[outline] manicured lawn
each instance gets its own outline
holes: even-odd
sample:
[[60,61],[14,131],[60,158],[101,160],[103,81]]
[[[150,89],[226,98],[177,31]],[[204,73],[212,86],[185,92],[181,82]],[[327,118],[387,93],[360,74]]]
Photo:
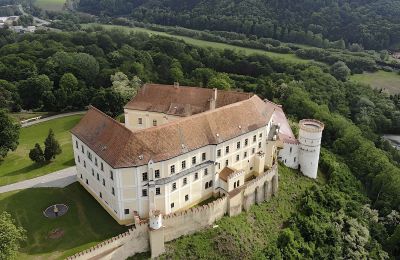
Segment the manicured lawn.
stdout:
[[[45,188],[29,189],[17,192],[11,192],[0,195],[0,212],[5,211],[9,212],[17,222],[27,230],[27,235],[28,239],[24,244],[17,259],[61,259],[86,249],[102,241],[126,231],[127,227],[118,225],[117,223],[78,182],[62,189],[56,188]],[[69,208],[67,214],[55,219],[48,219],[43,215],[43,211],[49,206],[57,203],[61,203],[66,204]],[[65,234],[58,238],[49,238],[48,233],[55,229],[61,229]]]
[[370,73],[356,74],[351,77],[351,80],[371,85],[374,88],[378,89],[382,89],[386,91],[391,94],[399,94],[400,92],[400,75],[394,72],[393,72],[377,71],[379,72]]
[[85,28],[95,25],[96,26],[102,26],[109,30],[115,29],[119,29],[128,32],[143,32],[148,33],[154,35],[160,35],[165,36],[172,37],[183,40],[187,43],[198,46],[203,47],[209,47],[221,49],[229,49],[243,52],[246,54],[263,54],[275,58],[283,59],[283,60],[291,62],[298,62],[303,63],[311,61],[309,60],[302,59],[293,54],[283,54],[261,50],[242,47],[227,44],[223,43],[212,42],[203,40],[196,39],[189,37],[177,35],[170,34],[168,33],[155,31],[143,28],[137,27],[132,27],[115,25],[93,24],[82,24],[82,27]]
[[36,0],[35,3],[36,6],[44,10],[55,11],[61,11],[63,8],[65,1],[66,0]]
[[297,212],[297,207],[304,191],[314,183],[323,184],[324,180],[320,173],[317,181],[312,180],[303,176],[299,173],[284,167],[279,167],[279,191],[277,196],[272,198],[271,201],[252,206],[248,214],[244,212],[238,216],[234,217],[224,217],[216,223],[218,227],[205,230],[192,235],[183,237],[171,242],[166,245],[167,253],[161,258],[171,259],[247,259],[258,259],[264,249],[271,243],[275,242],[281,229],[284,228],[286,222],[292,213]]
[[[82,116],[81,114],[52,120],[25,128],[21,128],[20,134],[19,145],[16,151],[9,153],[2,163],[0,161],[0,186],[5,185],[24,180],[33,178],[65,168],[69,167],[74,165],[73,153],[72,150],[70,129],[78,123]],[[62,148],[62,153],[51,163],[41,167],[31,161],[29,157],[29,150],[33,148],[37,141],[42,147],[44,150],[44,142],[50,128],[54,129],[55,136]]]

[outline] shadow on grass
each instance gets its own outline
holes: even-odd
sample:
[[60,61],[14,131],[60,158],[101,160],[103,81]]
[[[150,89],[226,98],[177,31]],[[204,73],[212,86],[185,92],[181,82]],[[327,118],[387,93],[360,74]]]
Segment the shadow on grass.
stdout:
[[32,164],[23,168],[15,170],[10,172],[5,175],[3,175],[3,177],[12,176],[16,176],[29,173],[31,171],[35,170],[44,166],[36,163],[32,163]]
[[[117,235],[127,230],[127,228],[118,224],[79,183],[75,183],[62,189],[58,188],[39,188],[23,190],[19,192],[8,194],[0,194],[0,211],[7,211],[12,215],[16,222],[27,230],[27,240],[21,249],[21,252],[31,255],[54,253],[55,254],[62,253],[63,257],[85,249],[86,245],[97,243]],[[44,216],[43,212],[47,207],[57,203],[61,203],[65,204],[70,208],[64,216],[54,219],[49,219]],[[62,237],[55,239],[49,239],[48,233],[57,228],[61,229],[65,232]]]

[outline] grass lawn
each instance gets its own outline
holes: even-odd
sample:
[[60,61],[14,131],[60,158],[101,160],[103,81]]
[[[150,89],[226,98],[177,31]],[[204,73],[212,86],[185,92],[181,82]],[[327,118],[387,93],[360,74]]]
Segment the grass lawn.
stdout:
[[91,26],[101,26],[109,30],[118,29],[128,32],[141,32],[148,33],[152,35],[159,35],[177,38],[182,40],[190,44],[202,47],[209,47],[221,49],[230,49],[243,52],[246,54],[263,54],[273,58],[283,59],[283,60],[291,62],[297,62],[304,63],[312,61],[310,60],[302,59],[298,57],[294,54],[283,54],[261,50],[255,49],[236,46],[223,43],[212,42],[203,40],[196,39],[189,37],[177,35],[170,34],[165,32],[160,32],[138,27],[132,27],[115,25],[111,25],[97,24],[92,23],[90,24],[82,24],[82,28],[87,28]]
[[[86,249],[102,241],[126,231],[127,227],[118,225],[117,223],[78,182],[62,189],[56,188],[38,188],[0,194],[0,212],[5,211],[9,212],[19,225],[23,226],[27,231],[27,240],[23,245],[17,259],[61,259]],[[66,204],[69,208],[67,214],[55,219],[49,219],[44,216],[43,212],[47,207],[57,203],[61,203]],[[50,239],[47,234],[56,228],[64,230],[64,235],[56,239]]]
[[66,0],[37,0],[34,2],[36,6],[44,10],[55,11],[61,11],[63,8],[65,1]]
[[383,89],[389,93],[392,94],[399,94],[400,92],[400,75],[394,72],[377,71],[379,72],[370,73],[356,74],[352,76],[351,75],[351,80],[371,85],[374,88],[379,89]]
[[[312,180],[295,171],[284,167],[279,167],[279,173],[280,179],[278,196],[274,197],[268,202],[252,206],[248,213],[244,212],[238,216],[234,217],[224,217],[215,223],[220,227],[212,229],[207,229],[189,236],[185,236],[166,244],[167,253],[161,258],[186,259],[257,259],[262,254],[262,250],[277,239],[279,232],[284,226],[290,215],[296,211],[303,192],[314,183],[319,183],[321,186],[325,181],[322,175],[320,174],[317,181]],[[141,254],[138,258],[145,257]]]
[[[73,152],[72,150],[70,129],[77,124],[83,115],[74,115],[45,122],[25,128],[21,128],[20,133],[19,145],[16,151],[10,152],[3,162],[0,162],[0,186],[5,185],[40,176],[74,165]],[[59,141],[63,152],[51,163],[41,167],[31,161],[29,157],[29,150],[33,148],[37,141],[42,147],[44,150],[44,142],[50,128],[52,128],[55,134],[56,139]]]

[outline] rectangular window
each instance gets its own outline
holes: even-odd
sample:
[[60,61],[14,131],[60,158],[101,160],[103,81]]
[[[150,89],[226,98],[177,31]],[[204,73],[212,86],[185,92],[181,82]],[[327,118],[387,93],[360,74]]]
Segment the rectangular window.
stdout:
[[155,170],[155,178],[160,178],[160,170]]
[[198,175],[197,171],[194,175],[194,180],[197,180],[198,179]]
[[145,173],[142,173],[142,179],[143,181],[147,181],[148,180],[148,176],[147,172],[143,172]]
[[97,158],[95,158],[95,166],[98,166]]
[[252,148],[252,154],[256,153],[255,152],[255,148]]
[[86,163],[87,162],[83,161],[84,165],[84,168],[86,168]]
[[115,195],[115,190],[113,186],[112,189],[112,195]]
[[124,209],[125,216],[126,215],[130,214],[129,213],[129,209]]
[[262,138],[262,133],[261,134],[260,132],[259,137]]
[[80,164],[80,157],[78,155],[78,161]]
[[204,171],[204,175],[207,176],[208,174],[208,168],[205,168]]
[[202,161],[205,161],[206,159],[206,153],[202,153]]
[[192,165],[195,165],[196,163],[196,157],[194,157],[196,156],[192,157]]
[[160,187],[157,187],[156,190],[156,195],[160,195],[161,194],[160,189]]
[[292,153],[292,147],[290,147],[290,153]]
[[142,118],[138,118],[138,124],[141,125],[142,125]]
[[186,167],[186,161],[182,161],[182,164],[181,162],[182,169],[185,169]]
[[84,152],[84,147],[85,146],[81,145],[81,150],[83,154]]
[[153,120],[153,126],[157,126],[157,120]]
[[185,201],[188,201],[189,199],[189,195],[185,195]]
[[99,174],[97,172],[97,179],[99,182]]
[[174,208],[174,203],[171,203],[171,208]]
[[257,142],[256,141],[256,135],[254,135],[253,138],[253,143]]
[[103,186],[105,186],[105,179],[102,180]]
[[90,161],[92,161],[92,156],[90,152],[88,150],[87,152],[87,156]]
[[114,177],[113,172],[114,171],[110,170],[110,179],[113,180],[114,180]]
[[80,173],[80,178],[83,179],[83,175],[81,174]]
[[102,198],[102,193],[100,191],[99,196],[100,194],[100,198]]
[[78,148],[78,141],[75,141],[75,147]]
[[239,161],[240,157],[239,155],[236,155],[236,161]]
[[294,157],[294,162],[296,162],[296,157]]
[[244,152],[244,158],[247,158],[247,152]]
[[225,162],[225,166],[228,166],[229,165],[229,161],[227,159]]
[[86,184],[89,185],[88,179],[86,179]]
[[187,177],[183,178],[183,185],[186,185],[187,183],[187,178],[185,178]]
[[91,169],[92,173],[92,176],[94,176],[94,169]]
[[176,190],[176,183],[173,183],[172,186],[172,191]]
[[237,149],[240,149],[241,145],[240,141],[238,142],[237,143]]
[[101,161],[101,170],[104,171],[103,163]]
[[261,148],[261,142],[259,142],[258,147],[259,148]]
[[248,144],[248,139],[246,137],[245,142],[245,144],[243,145],[247,146]]
[[170,173],[173,174],[175,173],[175,165],[171,165],[170,168]]
[[229,146],[227,146],[226,149],[225,153],[228,154],[229,152]]
[[147,189],[142,189],[142,195],[143,197],[147,197]]
[[221,149],[218,149],[217,152],[217,157],[221,157]]

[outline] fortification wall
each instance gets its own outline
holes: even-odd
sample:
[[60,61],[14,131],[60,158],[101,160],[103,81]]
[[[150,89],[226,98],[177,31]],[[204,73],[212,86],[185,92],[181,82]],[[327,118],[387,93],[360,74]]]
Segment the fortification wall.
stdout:
[[165,242],[173,240],[181,236],[190,234],[209,226],[213,224],[217,220],[221,218],[227,213],[228,207],[228,199],[225,195],[225,197],[220,198],[215,201],[203,206],[189,209],[185,211],[174,213],[163,217],[164,233],[164,238]]
[[[278,189],[278,169],[276,164],[271,169],[246,184],[240,188],[217,200],[201,207],[197,207],[163,216],[163,228],[158,230],[152,230],[148,227],[148,223],[137,224],[136,227],[120,235],[105,241],[93,247],[68,258],[69,260],[82,259],[96,259],[117,260],[124,259],[137,253],[152,251],[152,256],[156,257],[164,251],[164,243],[195,232],[210,226],[223,217],[228,212],[230,217],[241,213],[242,209],[249,210],[252,205],[270,199],[272,195],[276,193]],[[152,242],[150,249],[150,237]]]

